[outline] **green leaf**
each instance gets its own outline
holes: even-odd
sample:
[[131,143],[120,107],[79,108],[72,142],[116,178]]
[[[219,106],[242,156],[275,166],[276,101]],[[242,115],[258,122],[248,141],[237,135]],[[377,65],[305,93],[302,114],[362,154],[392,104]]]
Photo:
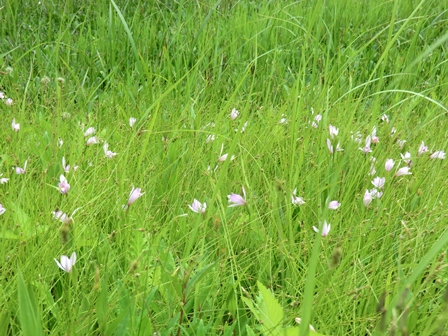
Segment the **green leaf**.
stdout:
[[261,314],[260,318],[262,319],[264,328],[271,332],[275,330],[278,331],[281,326],[282,321],[284,317],[283,309],[276,299],[271,293],[261,282],[256,282],[260,292],[259,300],[258,304]]
[[26,286],[21,272],[18,272],[18,289],[19,311],[19,317],[21,328],[22,326],[23,335],[28,336],[36,336],[43,335],[43,330],[37,304],[33,293],[31,288]]

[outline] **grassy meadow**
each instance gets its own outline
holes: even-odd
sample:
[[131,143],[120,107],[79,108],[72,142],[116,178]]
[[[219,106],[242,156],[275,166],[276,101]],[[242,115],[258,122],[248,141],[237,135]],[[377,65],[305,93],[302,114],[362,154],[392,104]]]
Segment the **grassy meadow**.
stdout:
[[0,335],[448,335],[448,169],[445,153],[448,149],[448,13],[445,0],[404,1],[320,0],[312,1],[162,0],[36,1],[0,0]]

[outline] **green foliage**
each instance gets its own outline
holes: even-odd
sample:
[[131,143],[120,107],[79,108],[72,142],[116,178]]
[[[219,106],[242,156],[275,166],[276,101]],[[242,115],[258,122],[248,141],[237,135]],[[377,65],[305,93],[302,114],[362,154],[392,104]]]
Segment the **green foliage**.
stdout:
[[[445,3],[434,0],[380,2],[351,0],[291,1],[52,1],[35,2],[15,0],[0,4],[0,91],[6,96],[0,100],[0,178],[10,179],[0,186],[0,203],[6,211],[0,215],[0,334],[167,335],[305,335],[312,324],[318,332],[328,335],[443,334],[448,327],[447,310],[447,160],[431,159],[429,154],[448,149],[447,105],[447,23]],[[364,207],[363,196],[375,176],[386,178],[383,195]],[[58,268],[53,259],[76,252],[78,260],[69,274]],[[241,194],[245,187],[246,206],[228,208],[228,194]],[[374,127],[379,140],[368,154],[361,150]],[[100,144],[87,146],[86,128],[94,126]],[[204,214],[191,211],[189,207],[194,199],[207,204]],[[57,186],[63,173],[71,186],[67,194],[61,194]],[[126,207],[132,187],[139,187],[144,194]],[[321,231],[324,219],[332,226],[326,238],[314,232],[313,227]],[[393,176],[399,168],[408,166],[413,175]],[[106,141],[116,156],[107,157],[102,147]],[[342,202],[338,210],[328,210],[328,201]],[[340,129],[333,140],[328,133],[330,124]],[[383,163],[392,157],[395,167],[387,172]],[[291,197],[303,197],[304,205],[292,205]],[[345,150],[329,153],[327,138],[335,150],[338,144]],[[429,147],[427,153],[417,153],[422,140]],[[27,160],[26,174],[14,173]],[[71,219],[53,218],[58,209]],[[12,119],[21,124],[19,132],[12,131]],[[236,119],[229,118],[233,107],[240,112]],[[400,156],[408,151],[411,155],[411,164]],[[61,165],[63,157],[70,168],[68,174]],[[130,127],[131,116],[138,120]],[[300,327],[293,319],[301,317]]]

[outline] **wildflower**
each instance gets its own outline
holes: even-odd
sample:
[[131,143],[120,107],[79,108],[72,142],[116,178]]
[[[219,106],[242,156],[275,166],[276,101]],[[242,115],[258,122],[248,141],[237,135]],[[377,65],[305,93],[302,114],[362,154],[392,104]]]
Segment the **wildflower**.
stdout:
[[70,169],[70,165],[66,165],[65,157],[62,157],[62,166],[65,173],[69,173]]
[[[296,319],[295,317],[295,322],[299,324],[301,323],[301,319],[302,318],[298,317]],[[310,331],[316,332],[316,331],[312,325],[310,323],[309,326]]]
[[[330,140],[328,138],[327,141],[327,147],[329,148],[330,154],[333,154],[334,152],[332,144]],[[338,143],[336,147],[336,151],[342,151],[344,150],[340,147],[340,143]]]
[[318,128],[318,125],[322,118],[323,117],[319,114],[317,115],[316,115],[313,122],[312,123],[312,127],[314,128]]
[[376,136],[376,131],[377,131],[376,127],[373,127],[371,135],[371,142],[374,143],[379,143],[379,139],[377,135]]
[[88,146],[94,144],[99,144],[100,142],[97,137],[93,136],[95,137],[91,137],[87,140],[86,145]]
[[366,140],[365,147],[363,148],[358,148],[361,150],[365,153],[372,152],[371,147],[370,149],[371,141],[371,137],[369,134],[366,138]]
[[53,212],[52,211],[55,220],[56,219],[64,223],[68,224],[71,220],[72,219],[68,217],[67,214],[62,212],[63,211],[58,210]]
[[[218,161],[221,162],[225,161],[227,159],[228,155],[227,153],[225,154],[224,154],[218,158]],[[235,159],[235,157],[233,154],[230,159],[231,161]]]
[[362,141],[362,136],[360,132],[358,130],[357,132],[353,134],[352,132],[351,138],[355,143],[360,144]]
[[291,202],[293,205],[297,205],[299,206],[305,204],[305,200],[304,202],[303,198],[296,196],[296,189],[294,189],[291,197]]
[[228,200],[230,204],[228,207],[231,207],[242,206],[246,205],[246,193],[244,187],[242,187],[243,195],[244,193],[244,198],[240,195],[232,193],[233,194],[228,195]]
[[418,156],[420,156],[426,152],[428,151],[428,147],[426,146],[425,145],[423,141],[422,141],[421,145],[419,147],[418,152]]
[[401,149],[403,148],[406,141],[407,140],[397,140],[397,143],[400,149]]
[[386,171],[389,171],[393,168],[394,164],[394,160],[392,159],[387,159],[385,165],[385,167]]
[[5,101],[5,105],[10,106],[13,104],[13,100],[11,98],[7,98]]
[[370,190],[370,194],[372,198],[373,199],[377,198],[381,198],[381,197],[383,194],[383,192],[379,191],[378,190],[374,188],[375,189]]
[[365,207],[366,207],[370,204],[373,199],[373,198],[370,192],[368,191],[370,190],[366,190],[366,191],[363,198],[363,202]]
[[215,136],[214,134],[210,134],[206,139],[206,143],[209,143],[214,141],[215,140]]
[[437,151],[430,155],[431,160],[432,159],[445,159],[446,155],[447,154],[443,151]]
[[136,200],[144,194],[145,193],[141,193],[141,188],[135,188],[133,187],[130,193],[127,205],[129,206],[133,204]]
[[334,139],[334,136],[337,136],[338,134],[339,129],[338,129],[334,126],[330,124],[329,127],[329,131],[331,139]]
[[374,175],[376,174],[376,170],[374,166],[374,164],[371,164],[369,175],[373,176]]
[[73,266],[75,265],[76,261],[76,252],[73,252],[70,258],[64,255],[61,256],[61,262],[57,261],[59,260],[54,259],[58,266],[60,268],[66,272],[69,273],[71,272]]
[[382,189],[384,186],[385,182],[385,178],[375,177],[373,181],[371,183],[377,188]]
[[61,173],[60,177],[60,181],[58,185],[59,191],[62,193],[60,194],[65,194],[69,191],[70,187],[66,178]]
[[389,119],[387,115],[385,114],[384,113],[381,117],[381,120],[387,123],[389,123]]
[[106,141],[103,146],[104,152],[106,157],[111,158],[112,158],[118,154],[113,152],[108,149],[108,144]]
[[392,127],[391,132],[391,136],[395,135],[396,131],[396,128],[394,127]]
[[16,174],[24,174],[26,173],[27,159],[24,164],[24,167],[23,168],[19,167],[16,167],[15,170]]
[[13,131],[18,132],[20,129],[20,124],[15,122],[15,119],[13,119],[12,122],[12,127]]
[[230,115],[231,119],[234,120],[238,117],[239,113],[239,111],[234,108],[233,108]]
[[[9,178],[0,178],[0,184],[4,184],[8,182],[9,180]],[[3,174],[0,174],[1,177]]]
[[129,120],[129,123],[130,127],[133,127],[137,119],[133,117],[132,116]]
[[288,122],[284,114],[283,113],[281,120],[280,118],[279,124],[288,124]]
[[397,171],[395,175],[396,177],[404,175],[408,175],[412,174],[409,170],[411,169],[408,167],[403,167],[401,168]]
[[6,96],[5,96],[4,92],[0,91],[0,99],[3,99],[1,100],[5,99]]
[[341,204],[342,203],[337,202],[339,201],[334,200],[334,201],[329,202],[328,207],[331,210],[335,210],[339,208]]
[[400,154],[402,158],[407,165],[412,166],[412,161],[410,160],[411,156],[412,155],[408,152],[407,152],[403,155],[404,154]]
[[[326,237],[328,234],[330,230],[331,226],[332,225],[328,224],[325,220],[323,225],[322,232],[322,237]],[[319,233],[320,232],[318,228],[314,226],[313,225],[313,230],[317,233]]]
[[95,133],[96,132],[94,128],[95,127],[90,127],[85,131],[84,136],[86,137],[91,135]]
[[0,215],[3,215],[6,211],[6,210],[2,205],[1,203],[0,206]]
[[60,149],[63,145],[63,140],[60,138],[58,138],[58,146]]
[[189,207],[193,212],[198,213],[205,213],[206,209],[207,206],[205,202],[202,204],[197,200],[195,198],[191,206],[190,204]]

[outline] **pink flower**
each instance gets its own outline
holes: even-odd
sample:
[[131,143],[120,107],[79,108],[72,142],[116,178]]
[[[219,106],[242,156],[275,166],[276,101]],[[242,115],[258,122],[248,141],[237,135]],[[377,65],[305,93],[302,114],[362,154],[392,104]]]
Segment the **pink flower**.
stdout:
[[423,141],[422,141],[421,145],[419,147],[418,152],[418,156],[420,156],[426,152],[428,151],[428,147],[426,146],[425,145]]
[[371,135],[371,139],[372,143],[379,143],[379,139],[376,134],[376,127],[373,127],[373,129]]
[[66,165],[65,157],[62,157],[62,166],[65,173],[69,173],[70,169],[70,165]]
[[412,161],[410,160],[411,156],[412,155],[408,152],[407,151],[404,155],[400,153],[401,156],[403,160],[407,165],[412,166]]
[[87,140],[86,145],[88,146],[94,144],[99,144],[100,142],[97,137],[93,136],[95,137],[91,137]]
[[96,132],[94,128],[95,127],[90,127],[85,131],[84,136],[86,137],[91,135],[95,133]]
[[445,159],[446,155],[447,154],[443,151],[437,151],[430,155],[431,160],[432,159]]
[[[330,140],[328,138],[327,141],[327,146],[330,152],[330,154],[333,154],[334,153],[333,146]],[[336,151],[344,151],[342,150],[344,149],[340,148],[340,144],[338,143],[336,147]]]
[[207,206],[205,202],[202,204],[197,200],[195,198],[191,206],[190,204],[189,207],[193,212],[198,213],[205,213]]
[[1,203],[0,206],[0,215],[3,215],[6,211],[6,210],[2,205]]
[[366,138],[366,140],[365,147],[363,148],[358,148],[361,150],[365,153],[372,152],[371,147],[370,149],[371,143],[371,137],[369,134]]
[[233,108],[230,115],[231,119],[234,120],[238,117],[239,113],[239,111],[234,108]]
[[13,104],[13,100],[11,98],[7,98],[5,101],[5,105],[10,106]]
[[407,140],[397,140],[397,143],[400,149],[402,149],[406,141]]
[[[0,184],[4,184],[8,182],[9,180],[9,178],[0,178]],[[3,174],[0,174],[1,177]]]
[[381,198],[381,197],[383,194],[383,192],[379,191],[378,190],[374,188],[375,189],[370,190],[370,194],[372,198],[373,199],[377,198]]
[[228,195],[228,199],[229,203],[230,203],[228,207],[231,207],[242,206],[246,205],[246,193],[244,187],[242,187],[243,195],[244,193],[244,198],[240,195],[232,193],[233,194]]
[[106,141],[103,146],[104,152],[106,157],[111,158],[112,158],[118,154],[113,152],[108,149],[108,144]]
[[385,167],[386,171],[389,171],[393,168],[394,164],[394,160],[392,159],[387,159],[385,165]]
[[24,164],[24,167],[23,168],[19,167],[16,167],[15,170],[16,174],[24,174],[26,173],[27,159]]
[[[328,224],[325,220],[323,225],[322,232],[322,236],[325,237],[327,236],[330,230],[331,226],[332,225]],[[319,229],[317,227],[313,226],[313,230],[317,233],[319,233]]]
[[293,205],[297,205],[300,206],[306,203],[305,202],[303,199],[303,198],[296,196],[296,189],[294,189],[294,190],[291,197],[291,202]]
[[373,198],[370,192],[368,191],[370,190],[366,190],[366,191],[363,198],[363,202],[365,207],[366,207],[370,204],[373,199]]
[[4,93],[5,92],[0,91],[0,99],[2,99],[2,100],[6,97]]
[[133,127],[137,119],[132,117],[129,119],[129,123],[130,127]]
[[58,185],[59,191],[62,193],[60,194],[65,194],[69,191],[70,187],[66,178],[61,173],[60,177],[60,181]]
[[70,258],[64,255],[61,256],[61,262],[57,261],[59,260],[54,259],[58,266],[60,268],[66,272],[69,273],[71,272],[73,266],[75,265],[76,261],[76,254],[77,253],[73,252]]
[[384,186],[385,182],[385,178],[375,177],[373,181],[371,183],[377,188],[382,189]]
[[133,204],[136,200],[144,194],[145,193],[141,193],[141,188],[135,188],[133,187],[130,193],[127,205],[129,206]]
[[12,127],[13,131],[18,132],[20,129],[20,124],[15,122],[15,117],[12,121]]
[[64,223],[68,224],[71,220],[66,214],[59,210],[57,211],[52,212],[55,219],[56,219]]
[[328,207],[331,210],[335,210],[339,208],[341,204],[342,203],[337,202],[339,201],[334,200],[334,201],[329,202]]
[[409,170],[411,169],[408,167],[403,167],[401,168],[397,171],[395,175],[396,177],[404,175],[408,175],[412,174]]
[[329,131],[331,139],[334,139],[334,136],[337,136],[338,134],[339,129],[338,129],[334,126],[333,125],[329,125]]

